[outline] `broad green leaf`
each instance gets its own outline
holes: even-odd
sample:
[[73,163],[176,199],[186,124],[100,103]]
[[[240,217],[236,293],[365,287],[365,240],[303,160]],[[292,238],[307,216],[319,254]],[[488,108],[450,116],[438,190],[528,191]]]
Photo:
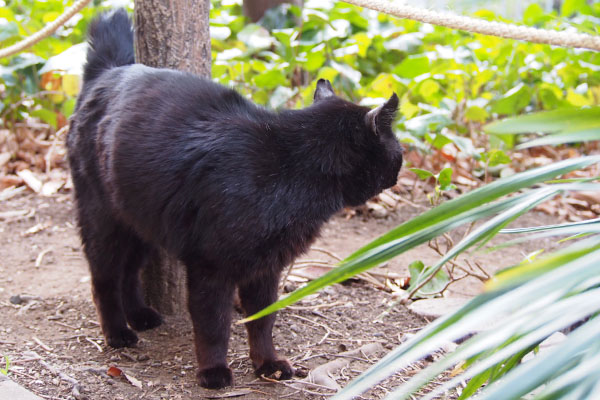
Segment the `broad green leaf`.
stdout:
[[304,67],[309,71],[315,71],[322,67],[326,61],[326,58],[324,50],[319,51],[312,51],[307,54],[306,59],[304,63]]
[[560,15],[564,17],[569,17],[575,13],[590,14],[591,10],[589,6],[585,0],[564,0],[562,3]]
[[[415,297],[418,298],[429,297],[437,294],[446,286],[450,279],[448,275],[445,271],[440,269],[432,278],[415,293]],[[410,272],[411,282],[421,282],[419,278],[421,274],[426,268],[422,261],[415,261],[408,266],[409,274]],[[408,290],[408,291],[412,291],[414,285],[412,283]]]
[[409,168],[409,170],[413,172],[417,175],[419,179],[424,180],[434,177],[434,174],[431,172],[430,171],[418,168]]
[[484,109],[480,107],[476,106],[471,106],[466,110],[465,114],[465,118],[470,121],[479,122],[484,122],[488,119],[489,115],[489,113]]
[[56,113],[52,111],[47,109],[42,108],[40,109],[34,110],[30,112],[30,115],[36,117],[40,118],[43,121],[50,125],[55,129],[56,129],[57,125],[57,117]]
[[543,23],[547,21],[550,17],[544,13],[543,9],[538,3],[534,3],[529,5],[523,14],[523,22],[528,25],[535,25],[539,23]]
[[434,99],[434,95],[435,95],[439,92],[440,88],[440,86],[436,81],[431,79],[427,79],[420,84],[419,88],[419,92],[423,97],[424,99],[429,101],[433,99]]
[[531,89],[522,83],[520,83],[508,91],[508,92],[493,103],[492,107],[492,111],[503,115],[517,114],[529,104],[532,96]]
[[487,164],[491,167],[504,164],[509,164],[511,161],[510,157],[508,157],[504,151],[497,149],[493,150],[491,150],[488,154],[488,159]]
[[279,86],[285,86],[288,82],[287,78],[283,72],[275,69],[272,69],[268,71],[254,77],[254,83],[259,87],[269,89],[273,89]]
[[447,186],[451,184],[451,179],[453,171],[453,169],[449,167],[442,169],[438,175],[438,181],[439,185],[443,187]]
[[444,127],[453,124],[453,121],[448,114],[442,110],[437,111],[439,112],[425,114],[411,119],[403,123],[406,129],[413,132],[418,136],[423,136],[430,128],[435,127]]
[[428,72],[430,68],[429,59],[426,55],[417,55],[415,56],[410,56],[406,58],[394,69],[394,73],[402,77],[411,79],[415,77],[424,73]]
[[434,134],[427,134],[426,137],[427,141],[430,142],[433,147],[437,149],[441,149],[446,145],[452,143],[452,140],[446,136],[440,133],[436,133]]

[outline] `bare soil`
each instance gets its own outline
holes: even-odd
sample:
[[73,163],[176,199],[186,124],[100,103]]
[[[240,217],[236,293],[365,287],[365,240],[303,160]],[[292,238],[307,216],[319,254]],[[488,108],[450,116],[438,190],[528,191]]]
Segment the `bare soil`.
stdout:
[[[109,349],[104,343],[90,293],[90,278],[77,233],[71,193],[60,193],[51,197],[24,194],[0,203],[0,213],[16,212],[0,221],[0,354],[8,357],[11,363],[9,375],[31,391],[46,399],[189,399],[212,398],[273,399],[302,399],[323,398],[334,392],[317,386],[265,381],[254,377],[249,359],[245,330],[241,325],[234,325],[230,346],[229,360],[234,371],[235,387],[216,391],[203,390],[196,381],[191,326],[185,314],[167,317],[164,325],[151,331],[141,333],[138,347],[122,350]],[[351,364],[334,375],[335,380],[342,387],[402,341],[405,334],[415,332],[430,322],[398,305],[383,319],[376,321],[393,299],[393,294],[363,281],[353,281],[327,288],[280,312],[274,331],[275,340],[281,354],[287,356],[299,372],[298,381],[310,370],[340,357],[340,353],[371,343],[382,343],[382,352],[351,358]],[[344,257],[382,233],[423,211],[405,204],[384,218],[366,218],[339,214],[328,223],[316,245]],[[490,274],[497,267],[518,262],[528,253],[549,243],[537,243],[513,247],[504,252],[474,256]],[[428,246],[421,246],[393,260],[381,270],[407,276],[407,264],[418,259],[430,264],[439,257]],[[481,282],[469,277],[453,285],[445,295],[455,297],[470,297],[481,291]],[[409,374],[409,370],[383,383],[364,395],[368,399],[382,398]],[[521,224],[537,224],[553,222],[552,218],[540,213],[527,217]],[[120,369],[128,377],[108,375]],[[312,251],[306,258],[315,260],[320,254]],[[461,231],[452,235],[460,239]]]

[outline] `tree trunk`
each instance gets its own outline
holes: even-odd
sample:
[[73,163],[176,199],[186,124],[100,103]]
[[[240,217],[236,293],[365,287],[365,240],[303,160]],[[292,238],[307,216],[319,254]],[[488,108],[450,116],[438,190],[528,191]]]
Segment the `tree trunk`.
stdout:
[[286,3],[302,6],[303,0],[243,0],[243,11],[246,16],[251,19],[252,22],[256,22],[262,18],[267,10],[278,5]]
[[154,67],[176,69],[190,72],[210,78],[211,62],[211,51],[209,29],[209,20],[210,0],[173,0],[169,1],[151,0],[135,0],[135,25],[136,31],[135,38],[136,56],[137,62]]
[[[136,0],[134,9],[136,62],[154,67],[175,69],[189,72],[210,78],[211,62],[211,51],[209,29],[209,20],[210,0],[173,0],[169,1],[151,0]],[[186,293],[184,269],[175,258],[163,251],[143,270],[142,279],[147,303],[163,314],[175,314],[186,309],[185,304]]]

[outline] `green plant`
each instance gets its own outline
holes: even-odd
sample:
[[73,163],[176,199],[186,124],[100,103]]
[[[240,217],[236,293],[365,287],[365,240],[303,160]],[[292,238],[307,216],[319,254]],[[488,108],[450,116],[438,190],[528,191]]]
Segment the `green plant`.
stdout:
[[420,180],[427,180],[431,178],[435,179],[434,194],[427,194],[427,196],[433,206],[439,204],[441,196],[443,192],[452,190],[456,189],[456,185],[452,184],[451,181],[453,171],[451,167],[446,167],[437,174],[433,174],[432,172],[422,169],[418,168],[410,168],[410,171],[414,172]]

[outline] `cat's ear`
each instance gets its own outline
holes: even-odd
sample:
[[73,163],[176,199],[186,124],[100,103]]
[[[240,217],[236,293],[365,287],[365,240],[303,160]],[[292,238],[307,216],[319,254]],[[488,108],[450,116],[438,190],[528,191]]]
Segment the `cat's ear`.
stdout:
[[397,95],[394,92],[391,97],[383,104],[367,113],[365,117],[365,121],[367,125],[372,131],[373,133],[378,134],[385,130],[389,130],[394,119],[398,108],[399,100]]
[[335,95],[331,83],[327,80],[323,79],[319,79],[317,83],[316,89],[314,95],[314,101],[316,102],[321,100]]

